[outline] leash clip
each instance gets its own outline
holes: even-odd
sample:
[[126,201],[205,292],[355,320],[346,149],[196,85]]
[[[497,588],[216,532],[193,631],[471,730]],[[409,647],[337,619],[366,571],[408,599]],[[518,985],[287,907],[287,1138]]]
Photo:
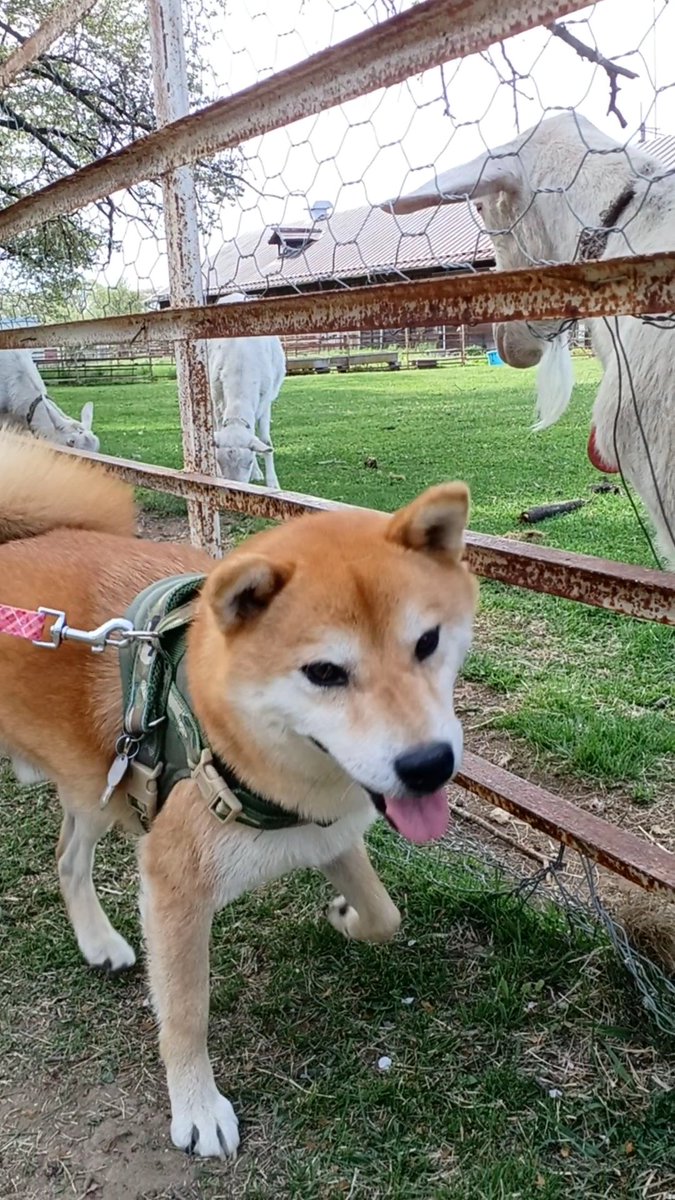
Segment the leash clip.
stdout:
[[37,611],[41,616],[55,618],[49,630],[50,640],[36,640],[32,643],[39,648],[56,649],[65,641],[72,641],[89,646],[93,653],[102,653],[108,645],[121,649],[127,646],[131,640],[154,641],[154,634],[147,631],[135,630],[132,622],[125,618],[112,618],[93,630],[88,631],[69,626],[66,622],[66,613],[61,610],[56,610],[40,606]]

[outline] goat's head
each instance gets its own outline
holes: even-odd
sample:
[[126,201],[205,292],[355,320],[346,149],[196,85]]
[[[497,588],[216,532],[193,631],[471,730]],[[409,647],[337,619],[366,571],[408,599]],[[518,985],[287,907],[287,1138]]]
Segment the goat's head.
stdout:
[[256,462],[256,454],[267,454],[272,452],[272,446],[262,441],[244,424],[233,423],[217,431],[215,437],[217,465],[221,475],[230,481],[247,483],[251,480]]
[[[633,177],[653,170],[652,160],[638,149],[627,151],[579,114],[569,111],[543,121],[508,144],[487,151],[470,162],[437,175],[415,191],[380,205],[386,211],[403,214],[438,205],[471,201],[493,241],[497,268],[503,270],[555,262],[573,261],[577,255],[581,230],[599,228],[604,214]],[[497,328],[497,343],[501,357],[513,367],[534,366],[541,358],[548,339],[560,328],[560,323],[517,322]]]
[[47,434],[51,440],[60,445],[93,452],[99,452],[100,442],[92,429],[94,408],[93,402],[89,401],[82,408],[79,421],[68,417],[49,396],[45,394],[44,399],[45,410],[50,422],[50,428]]

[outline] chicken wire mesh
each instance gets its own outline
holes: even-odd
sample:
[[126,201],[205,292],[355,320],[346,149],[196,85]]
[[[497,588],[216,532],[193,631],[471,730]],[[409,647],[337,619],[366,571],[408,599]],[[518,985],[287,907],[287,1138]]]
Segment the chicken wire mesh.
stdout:
[[[236,288],[257,295],[446,272],[489,269],[494,262],[493,236],[523,223],[523,213],[506,225],[484,221],[474,205],[438,206],[394,218],[376,206],[487,150],[492,150],[557,113],[572,110],[603,126],[612,137],[655,156],[664,173],[675,167],[672,72],[667,49],[675,29],[672,8],[655,0],[636,9],[622,0],[608,0],[578,14],[343,105],[330,108],[197,165],[206,288],[212,298]],[[1,191],[5,205],[155,128],[145,3],[115,2],[94,10],[14,80],[1,97],[0,123],[5,131]],[[166,299],[168,276],[159,187],[139,184],[3,247],[2,317],[32,315],[51,320],[137,311]],[[227,4],[189,0],[183,6],[192,111],[218,96],[233,94],[414,5],[330,0],[294,1],[281,7],[234,0]],[[0,25],[0,49],[8,56],[52,7],[34,0],[32,4],[7,4]],[[556,185],[583,229],[584,214],[574,209],[574,178]],[[547,192],[530,169],[524,211]],[[562,256],[524,245],[526,261],[558,261]],[[634,211],[620,226],[627,251],[633,252]],[[623,252],[617,234],[611,252]]]
[[[590,257],[673,249],[667,234],[646,240],[641,221],[651,204],[662,205],[675,169],[674,70],[668,50],[675,32],[673,9],[664,1],[635,6],[624,0],[606,0],[576,15],[317,114],[196,164],[205,295],[214,302],[234,291],[256,298],[425,278]],[[0,123],[4,130],[0,191],[5,206],[155,128],[145,4],[115,2],[93,11],[12,82],[0,98]],[[169,274],[160,187],[144,182],[4,244],[0,259],[0,326],[144,312],[169,303]],[[226,5],[190,1],[184,4],[191,109],[242,90],[413,5],[361,0],[294,0],[281,6],[234,0]],[[576,919],[594,918],[604,925],[656,1020],[665,1028],[675,1028],[672,984],[622,931],[619,916],[587,862],[486,822],[476,807],[458,805],[453,848],[499,868],[502,884],[527,897],[551,895]],[[441,314],[438,326],[416,326],[413,310],[409,327],[289,336],[284,342],[290,364],[319,356],[330,371],[338,358],[389,352],[405,367],[419,356],[468,360],[496,349],[491,326],[459,328]],[[153,367],[167,357],[167,348],[74,344],[65,350],[37,352],[45,367],[53,361],[61,383],[100,379],[101,362],[109,365],[109,382],[153,378]],[[7,4],[0,25],[0,49],[6,57],[49,12],[50,4]],[[587,331],[565,322],[522,324],[539,349],[574,337],[586,346]],[[565,175],[546,174],[554,138],[551,119],[573,130],[575,153]],[[656,505],[661,504],[665,544],[674,500],[647,453]],[[615,321],[605,323],[616,362],[626,356],[621,326]],[[628,405],[639,404],[629,371],[619,369]],[[659,317],[649,332],[672,336],[671,321]],[[415,203],[386,204],[425,188]],[[636,182],[628,199],[623,181],[626,171]],[[596,125],[618,144],[616,148],[592,131]],[[482,155],[473,173],[457,170]],[[666,926],[670,910],[665,903],[657,921]]]

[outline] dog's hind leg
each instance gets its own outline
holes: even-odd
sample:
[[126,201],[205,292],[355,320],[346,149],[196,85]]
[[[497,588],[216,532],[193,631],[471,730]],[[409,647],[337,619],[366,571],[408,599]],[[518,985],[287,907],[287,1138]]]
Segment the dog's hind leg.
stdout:
[[66,791],[60,787],[59,792],[64,814],[57,851],[58,870],[61,889],[72,925],[82,954],[90,966],[115,972],[130,968],[136,962],[134,952],[122,936],[116,932],[102,908],[95,891],[92,876],[96,844],[114,822],[115,816],[112,806],[103,810],[97,807],[75,807]]
[[400,925],[400,914],[370,862],[364,842],[360,840],[331,862],[322,866],[323,873],[340,893],[330,904],[327,911],[327,918],[335,928],[349,938],[375,942],[387,941],[395,937]]
[[47,781],[47,777],[41,770],[25,760],[13,754],[11,761],[14,773],[17,780],[22,786],[29,786]]

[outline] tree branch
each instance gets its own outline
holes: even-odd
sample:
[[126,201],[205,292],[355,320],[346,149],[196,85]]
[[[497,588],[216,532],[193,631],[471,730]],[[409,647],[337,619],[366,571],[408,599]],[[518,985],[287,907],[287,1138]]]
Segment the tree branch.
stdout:
[[35,126],[25,118],[11,109],[7,103],[0,99],[0,109],[13,124],[4,126],[25,133],[31,136],[53,155],[73,170],[79,169],[80,164],[60,148],[51,140],[50,136],[39,127]]
[[[61,72],[51,61],[42,60],[29,69],[29,74],[39,78],[44,78],[55,84],[79,102],[102,121],[105,125],[110,125],[115,121],[113,117],[98,105],[92,97],[96,96],[124,121],[130,121],[129,115],[110,97],[100,91],[96,94],[71,82]],[[135,116],[135,123],[147,132],[152,132],[154,128],[150,123],[142,121]]]
[[[60,69],[59,60],[54,56],[45,54],[35,63],[28,68],[27,73],[37,78],[46,78],[82,104],[106,125],[113,125],[113,118],[96,103],[96,99],[105,104],[122,120],[135,125],[147,132],[152,132],[156,126],[136,114],[132,116],[111,96],[99,89],[95,92],[74,83],[66,77]],[[24,44],[27,39],[5,21],[0,19],[0,30],[11,36],[20,44]],[[69,59],[72,65],[79,66],[76,59]]]
[[146,132],[154,132],[155,126],[151,123],[141,118],[137,114],[131,115],[110,96],[101,90],[94,92],[73,83],[65,77],[52,60],[42,59],[30,69],[30,73],[37,77],[46,78],[79,101],[103,122],[110,126],[113,122],[114,118],[94,102],[96,97],[123,121],[133,123]]
[[619,75],[629,79],[635,79],[639,77],[637,73],[603,56],[597,49],[588,46],[574,35],[567,26],[561,23],[553,23],[546,26],[549,31],[568,45],[582,58],[599,66],[605,71],[609,80],[610,96],[608,115],[612,113],[616,116],[622,128],[626,128],[627,122],[618,108],[616,102],[619,90],[617,79]]

